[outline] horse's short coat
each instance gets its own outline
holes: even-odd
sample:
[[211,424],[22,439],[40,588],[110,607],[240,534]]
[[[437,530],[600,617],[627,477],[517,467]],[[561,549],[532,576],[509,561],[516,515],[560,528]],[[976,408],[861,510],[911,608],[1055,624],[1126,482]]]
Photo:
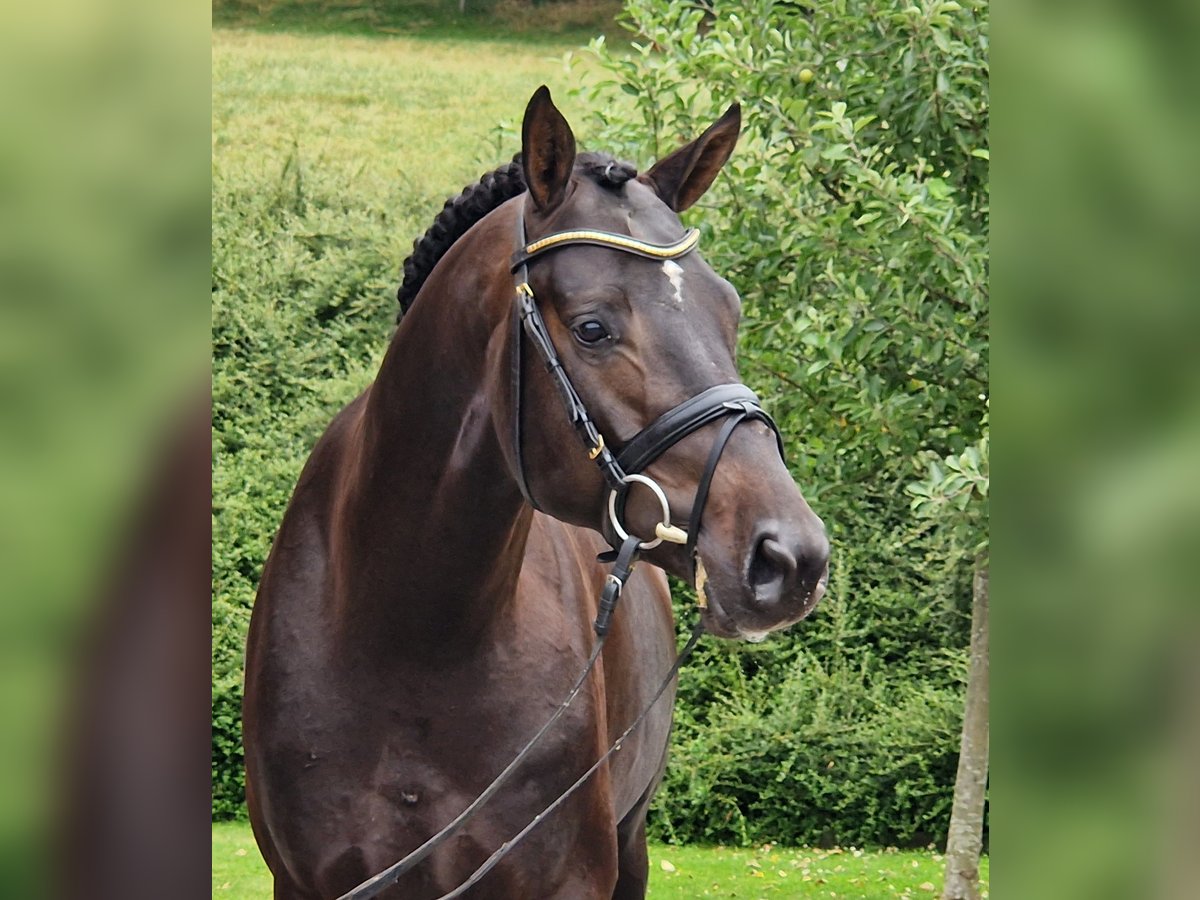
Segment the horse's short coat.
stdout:
[[[653,240],[673,239],[681,228],[675,215],[702,194],[730,154],[739,129],[736,107],[699,138],[637,178],[610,185],[578,166],[571,131],[542,88],[525,113],[522,164],[527,191],[498,205],[443,252],[402,320],[373,385],[334,419],[304,468],[263,573],[248,640],[244,721],[248,804],[257,840],[273,873],[277,898],[334,898],[397,860],[447,823],[480,793],[554,710],[588,657],[604,568],[596,563],[605,487],[577,443],[552,389],[527,357],[523,377],[524,456],[532,490],[549,515],[532,513],[514,482],[510,364],[512,281],[508,269],[518,208],[534,235],[581,224]],[[607,436],[621,441],[699,388],[737,380],[732,356],[737,297],[694,253],[668,278],[661,264],[580,246],[536,264],[531,276],[555,343]],[[456,886],[588,767],[646,704],[674,657],[672,614],[663,569],[690,578],[691,562],[666,545],[648,554],[628,585],[597,670],[572,708],[515,776],[469,825],[386,895],[435,898]],[[708,574],[708,628],[730,638],[790,624],[810,611],[822,591],[828,544],[761,426],[746,425],[733,437],[713,483],[698,547]],[[474,889],[473,898],[642,898],[647,882],[645,813],[664,766],[672,703],[667,696],[612,760]],[[652,471],[678,509],[685,510],[707,447],[700,432],[681,441]],[[628,523],[640,534],[649,533],[655,506],[645,497],[629,501]],[[604,346],[590,346],[574,330],[583,319],[600,321],[611,336]]]

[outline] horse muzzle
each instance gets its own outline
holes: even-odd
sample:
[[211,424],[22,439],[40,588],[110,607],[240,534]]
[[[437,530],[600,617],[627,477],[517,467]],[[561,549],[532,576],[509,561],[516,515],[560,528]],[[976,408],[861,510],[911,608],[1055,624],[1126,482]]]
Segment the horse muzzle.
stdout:
[[[705,625],[710,632],[721,637],[761,641],[769,633],[794,624],[810,614],[825,593],[829,572],[830,545],[822,522],[806,505],[802,514],[787,519],[771,518],[757,523],[746,541],[722,541],[719,527],[710,535],[701,535],[696,554],[696,576],[697,598],[705,612]],[[741,554],[730,552],[730,543],[747,548]]]

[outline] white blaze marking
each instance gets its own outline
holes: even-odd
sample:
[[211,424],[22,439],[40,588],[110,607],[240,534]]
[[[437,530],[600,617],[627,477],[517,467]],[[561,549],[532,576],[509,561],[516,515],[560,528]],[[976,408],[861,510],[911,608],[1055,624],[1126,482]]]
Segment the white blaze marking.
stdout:
[[674,291],[674,300],[677,305],[682,305],[683,301],[682,290],[683,285],[682,280],[683,270],[678,264],[671,260],[667,260],[663,262],[663,270],[670,282]]

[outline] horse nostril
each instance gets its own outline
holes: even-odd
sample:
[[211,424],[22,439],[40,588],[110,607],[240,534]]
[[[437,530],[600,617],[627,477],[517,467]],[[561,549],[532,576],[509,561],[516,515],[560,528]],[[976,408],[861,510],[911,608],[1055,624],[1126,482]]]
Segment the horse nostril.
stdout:
[[825,572],[829,554],[829,543],[823,532],[815,533],[785,526],[765,529],[755,544],[748,566],[748,579],[755,604],[764,609],[782,602],[800,602],[812,596]]
[[757,543],[749,568],[748,577],[756,600],[763,605],[769,605],[779,601],[787,585],[792,581],[797,568],[797,560],[793,553],[774,536],[764,536]]
[[785,577],[796,569],[797,565],[795,557],[783,544],[772,538],[764,538],[760,544],[759,552],[765,559],[774,563],[780,571],[784,573]]

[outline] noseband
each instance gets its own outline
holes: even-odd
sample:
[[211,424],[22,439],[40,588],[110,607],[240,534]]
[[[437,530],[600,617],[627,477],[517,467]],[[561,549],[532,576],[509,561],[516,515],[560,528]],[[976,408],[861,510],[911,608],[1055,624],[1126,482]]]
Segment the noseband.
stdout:
[[[614,454],[590,415],[560,360],[528,280],[528,265],[544,254],[570,246],[598,246],[654,260],[674,260],[694,251],[699,241],[699,231],[689,228],[679,240],[663,245],[648,243],[629,236],[590,230],[561,231],[527,244],[523,209],[517,213],[517,251],[513,254],[511,266],[516,288],[512,332],[512,391],[514,407],[513,441],[517,481],[523,495],[533,508],[541,510],[531,491],[525,471],[522,446],[523,347],[522,332],[527,335],[548,371],[589,458],[597,464],[609,487],[609,518],[614,533],[613,546],[622,548],[617,557],[617,568],[630,567],[637,551],[651,549],[664,541],[685,544],[687,558],[693,567],[701,517],[716,466],[735,427],[745,421],[761,420],[774,432],[781,457],[784,449],[778,428],[753,391],[741,383],[714,385],[672,408],[643,429]],[[641,471],[685,437],[720,418],[725,420],[712,446],[696,489],[686,533],[672,524],[665,492]],[[654,540],[640,541],[629,536],[622,524],[625,503],[631,485],[638,482],[650,488],[662,506],[662,520],[656,527]]]

